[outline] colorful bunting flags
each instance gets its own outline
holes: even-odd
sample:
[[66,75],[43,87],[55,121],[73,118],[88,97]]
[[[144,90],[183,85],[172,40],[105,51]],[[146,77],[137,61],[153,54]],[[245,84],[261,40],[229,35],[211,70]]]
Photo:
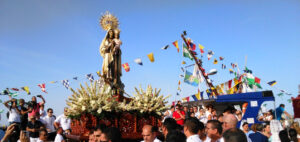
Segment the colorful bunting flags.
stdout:
[[290,99],[286,100],[290,103],[293,101]]
[[45,89],[45,83],[41,84],[39,84],[37,85],[41,88],[42,92],[47,93]]
[[130,70],[130,68],[128,63],[124,63],[123,65],[122,63],[122,66],[126,72],[129,72]]
[[186,62],[184,61],[182,61],[182,64],[186,64]]
[[74,80],[77,80],[79,78],[77,77],[73,77]]
[[3,113],[4,111],[4,109],[2,109],[1,108],[0,113]]
[[69,80],[62,80],[63,87],[64,86],[67,88],[65,89],[69,89]]
[[53,83],[57,83],[57,81],[50,81],[50,83],[55,84]]
[[191,85],[194,86],[198,86],[199,82],[198,78],[192,75],[193,74],[188,71],[185,72],[184,82],[186,82],[186,83]]
[[142,66],[143,64],[141,58],[138,58],[134,60],[134,62]]
[[219,57],[220,61],[224,60],[224,57],[221,56]]
[[273,86],[278,83],[274,80],[267,83],[268,84],[271,86]]
[[20,89],[24,90],[29,96],[31,94],[29,90],[29,87],[27,86],[25,86]]
[[155,54],[151,53],[147,55],[150,61],[153,62],[154,62],[154,55]]
[[176,41],[172,43],[177,49],[178,53],[179,51],[178,41],[176,39]]
[[189,50],[185,44],[183,42],[183,56],[190,59],[191,60],[193,60],[193,57],[189,51]]
[[90,82],[93,82],[94,80],[94,78],[92,74],[90,73],[91,74],[87,74],[86,77]]

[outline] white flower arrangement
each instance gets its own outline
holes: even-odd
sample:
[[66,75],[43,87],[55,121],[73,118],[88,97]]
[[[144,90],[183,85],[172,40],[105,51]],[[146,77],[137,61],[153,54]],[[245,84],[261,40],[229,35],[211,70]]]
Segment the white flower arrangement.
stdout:
[[81,114],[86,112],[89,113],[94,113],[101,114],[103,110],[104,111],[110,112],[114,110],[115,110],[115,106],[118,106],[118,102],[113,98],[112,91],[109,85],[104,85],[103,87],[99,87],[96,82],[90,84],[90,86],[86,83],[85,82],[86,88],[81,85],[80,86],[76,91],[71,88],[72,93],[73,92],[72,96],[68,98],[67,102],[68,108],[68,115],[72,117],[76,116],[80,116]]
[[[165,105],[169,102],[167,102],[166,99],[170,97],[170,95],[165,97],[163,95],[159,95],[161,90],[159,89],[158,91],[155,87],[154,93],[151,85],[148,85],[148,86],[145,92],[140,86],[140,90],[139,91],[136,87],[135,90],[136,92],[133,97],[131,102],[129,104],[125,105],[128,112],[129,111],[138,111],[141,113],[154,113],[158,115],[161,115],[161,111],[162,112],[168,108],[169,107]],[[124,101],[122,105],[124,106]]]
[[132,100],[127,104],[125,100],[122,102],[117,102],[113,95],[112,90],[109,84],[103,84],[100,86],[95,82],[90,84],[90,86],[85,82],[86,87],[81,86],[76,91],[71,88],[72,93],[73,92],[72,96],[69,97],[67,101],[68,109],[68,116],[72,118],[80,117],[83,113],[90,113],[95,115],[99,115],[104,112],[126,112],[137,111],[140,113],[154,113],[157,115],[161,115],[161,113],[169,107],[166,106],[167,102],[166,99],[171,96],[163,97],[163,95],[159,95],[160,91],[155,88],[154,93],[150,84],[145,91],[140,87],[139,91],[136,87],[135,90],[136,92],[132,98]]

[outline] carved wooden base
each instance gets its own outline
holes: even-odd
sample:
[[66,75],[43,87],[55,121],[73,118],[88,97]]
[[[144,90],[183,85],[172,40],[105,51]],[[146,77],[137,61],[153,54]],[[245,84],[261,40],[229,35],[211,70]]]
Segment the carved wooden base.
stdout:
[[67,136],[69,139],[78,140],[87,140],[88,138],[89,131],[93,128],[100,124],[104,124],[107,126],[112,127],[110,126],[117,127],[121,132],[123,140],[124,139],[131,139],[133,140],[138,139],[142,139],[142,135],[141,134],[143,126],[147,124],[158,127],[158,129],[161,125],[161,120],[155,117],[150,115],[146,116],[146,115],[141,116],[127,112],[122,112],[120,113],[114,113],[113,116],[114,117],[101,119],[94,116],[90,114],[85,114],[81,116],[80,120],[74,119],[72,120],[71,125],[72,132],[71,135]]

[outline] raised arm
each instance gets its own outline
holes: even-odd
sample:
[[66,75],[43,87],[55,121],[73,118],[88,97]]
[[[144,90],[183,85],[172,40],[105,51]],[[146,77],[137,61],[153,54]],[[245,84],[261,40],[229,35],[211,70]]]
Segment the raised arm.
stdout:
[[42,101],[40,105],[44,105],[46,101],[45,100],[41,94],[40,96],[38,97],[42,99]]

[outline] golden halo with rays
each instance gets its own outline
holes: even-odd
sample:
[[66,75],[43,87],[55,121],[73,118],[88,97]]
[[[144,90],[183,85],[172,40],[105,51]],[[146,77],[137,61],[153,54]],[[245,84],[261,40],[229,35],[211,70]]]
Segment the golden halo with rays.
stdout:
[[103,14],[100,20],[100,25],[103,29],[107,31],[107,30],[112,29],[117,29],[119,25],[118,19],[113,15],[107,11],[106,12],[104,15]]

